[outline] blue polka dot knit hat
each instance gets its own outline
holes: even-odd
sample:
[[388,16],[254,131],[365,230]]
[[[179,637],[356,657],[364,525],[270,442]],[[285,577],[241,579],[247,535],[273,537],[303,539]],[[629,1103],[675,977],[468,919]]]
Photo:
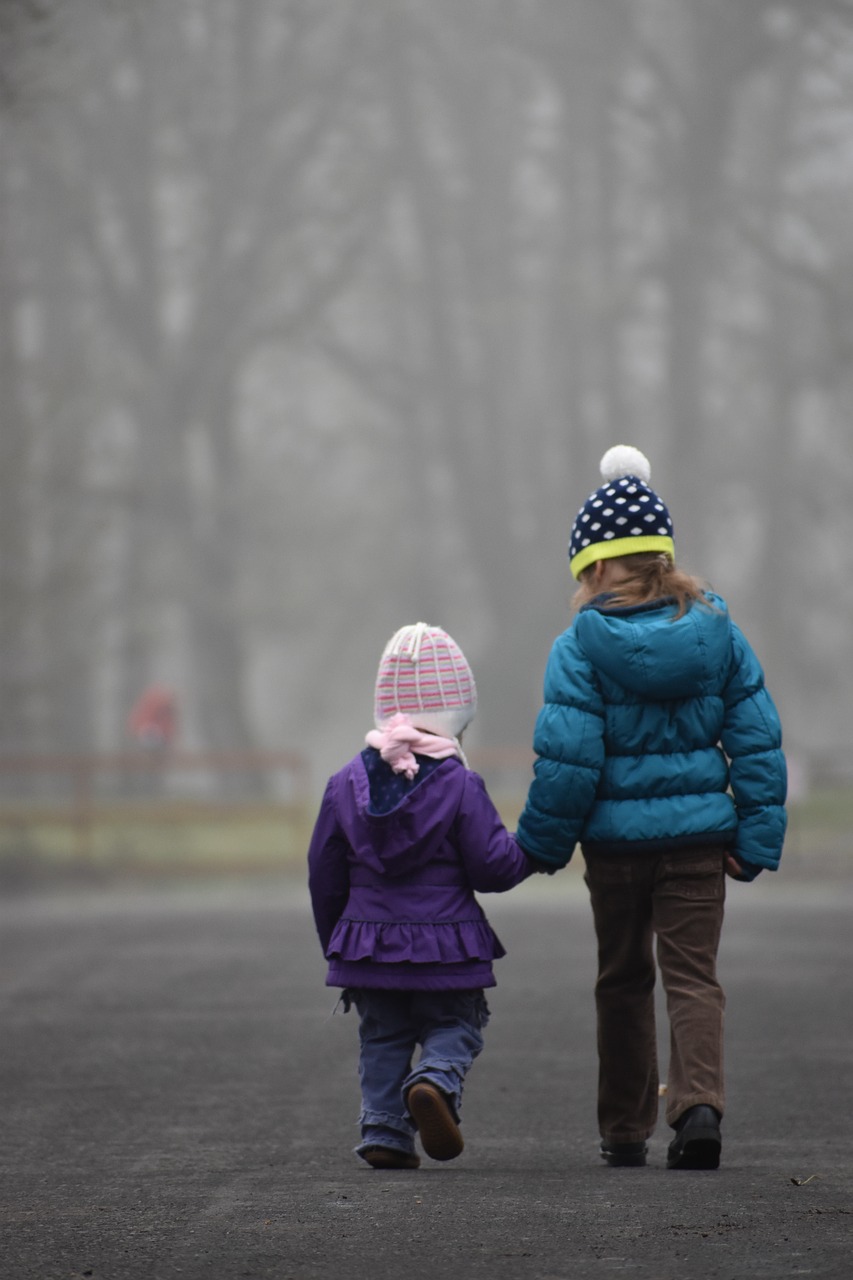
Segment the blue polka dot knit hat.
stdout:
[[390,638],[381,658],[375,686],[374,712],[376,725],[380,727],[397,713],[404,713],[420,729],[456,738],[474,717],[477,707],[477,691],[472,671],[462,651],[453,639],[441,628],[419,622],[401,628]]
[[674,558],[673,524],[666,506],[650,486],[650,464],[644,454],[632,446],[618,445],[608,450],[601,460],[600,469],[604,484],[589,496],[579,512],[573,526],[569,548],[570,569],[576,580],[585,568],[596,561],[643,552],[656,552]]

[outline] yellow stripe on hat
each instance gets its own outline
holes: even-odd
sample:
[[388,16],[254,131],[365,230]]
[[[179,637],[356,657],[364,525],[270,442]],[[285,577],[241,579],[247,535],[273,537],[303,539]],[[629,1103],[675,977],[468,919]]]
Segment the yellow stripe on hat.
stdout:
[[652,552],[667,554],[671,560],[675,560],[673,539],[669,536],[657,535],[639,535],[596,542],[582,548],[570,561],[570,570],[576,580],[585,568],[596,561],[644,552]]

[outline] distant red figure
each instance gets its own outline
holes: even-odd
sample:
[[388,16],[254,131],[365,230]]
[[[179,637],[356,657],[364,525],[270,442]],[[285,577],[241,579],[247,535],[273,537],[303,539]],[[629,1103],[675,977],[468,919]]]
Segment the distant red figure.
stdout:
[[165,749],[173,744],[177,731],[177,698],[175,692],[165,685],[154,683],[144,690],[132,708],[128,720],[128,730],[137,743],[147,749]]

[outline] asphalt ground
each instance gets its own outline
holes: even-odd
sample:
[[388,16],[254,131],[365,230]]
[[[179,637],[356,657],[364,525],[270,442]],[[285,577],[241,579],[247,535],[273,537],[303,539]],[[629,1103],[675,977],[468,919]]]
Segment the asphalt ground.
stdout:
[[752,887],[731,884],[720,966],[727,993],[728,1098],[722,1165],[717,1172],[666,1171],[667,1130],[662,1119],[645,1169],[608,1169],[598,1157],[595,1119],[594,948],[589,906],[579,874],[570,871],[482,901],[510,954],[499,963],[485,1050],[469,1076],[463,1113],[466,1151],[452,1164],[425,1162],[414,1172],[373,1172],[351,1153],[358,1136],[357,1029],[354,1015],[335,1014],[301,879],[12,892],[0,904],[0,1265],[14,1280],[174,1280],[198,1277],[274,1277],[278,1280],[468,1280],[570,1280],[624,1276],[671,1280],[853,1276],[853,1013],[851,963],[852,878],[763,876]]

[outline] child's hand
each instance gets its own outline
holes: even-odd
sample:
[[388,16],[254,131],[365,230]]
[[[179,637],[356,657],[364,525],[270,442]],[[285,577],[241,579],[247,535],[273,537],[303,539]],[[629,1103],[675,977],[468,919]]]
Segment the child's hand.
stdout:
[[526,858],[530,866],[531,873],[535,873],[553,875],[559,869],[557,865],[543,862],[537,859],[532,855],[523,850]]
[[727,854],[725,860],[725,870],[728,875],[733,878],[739,878],[743,873],[743,868],[739,862],[731,855]]

